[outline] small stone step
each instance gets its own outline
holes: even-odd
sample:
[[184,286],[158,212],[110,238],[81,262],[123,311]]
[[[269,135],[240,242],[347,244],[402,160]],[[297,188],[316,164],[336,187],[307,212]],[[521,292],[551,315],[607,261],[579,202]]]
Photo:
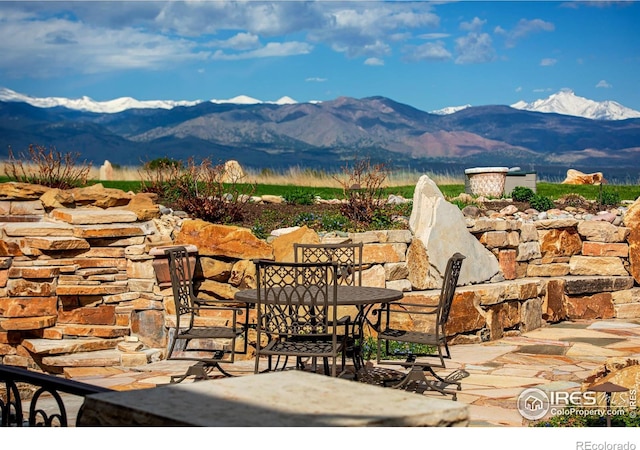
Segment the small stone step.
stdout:
[[120,366],[122,353],[116,350],[98,350],[100,351],[83,352],[71,354],[54,356],[47,356],[42,358],[42,364],[54,367],[103,367]]
[[65,336],[76,336],[108,338],[116,338],[125,336],[129,334],[129,327],[121,326],[99,325],[64,324],[57,324],[58,328],[61,328]]
[[110,339],[63,339],[59,340],[41,339],[33,338],[35,339],[26,339],[22,341],[22,345],[31,352],[40,355],[53,355],[94,351],[110,349],[115,349],[119,343],[123,340],[122,338]]

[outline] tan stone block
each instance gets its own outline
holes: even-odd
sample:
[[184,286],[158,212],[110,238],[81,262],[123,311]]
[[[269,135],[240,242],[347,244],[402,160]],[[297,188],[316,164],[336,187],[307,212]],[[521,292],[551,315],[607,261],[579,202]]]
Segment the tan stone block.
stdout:
[[504,334],[504,330],[517,326],[520,322],[520,303],[516,301],[510,301],[497,304],[491,306],[488,309],[485,317],[491,340],[494,340],[502,338]]
[[628,289],[612,292],[612,296],[614,304],[618,305],[622,304],[631,303],[640,303],[640,287],[633,287],[635,288]]
[[627,258],[629,255],[629,245],[625,243],[605,243],[585,241],[582,247],[582,256],[606,256]]
[[480,311],[480,299],[472,292],[464,292],[456,293],[452,305],[446,329],[448,335],[452,335],[474,331],[484,328],[487,324],[485,316]]
[[110,295],[123,293],[128,291],[127,285],[115,285],[102,284],[93,286],[77,285],[68,285],[58,286],[56,290],[57,295],[61,296],[80,295]]
[[175,240],[175,245],[196,245],[200,255],[209,256],[223,256],[240,259],[255,259],[260,258],[273,259],[273,249],[270,245],[254,236],[249,229],[231,226],[212,224],[199,219],[183,221],[182,227]]
[[554,264],[529,264],[527,268],[527,277],[558,277],[568,275],[570,271],[570,266],[567,264],[556,263]]
[[23,252],[18,244],[9,240],[4,240],[0,239],[0,257],[12,256],[13,257],[23,256]]
[[77,265],[80,269],[99,268],[108,268],[115,269],[119,271],[126,271],[127,267],[127,259],[123,258],[96,258],[91,257],[87,258],[75,258],[70,261]]
[[234,298],[235,293],[239,291],[239,289],[229,284],[225,283],[221,283],[211,280],[204,280],[199,286],[198,291],[200,296],[207,294],[212,296],[217,299],[226,299],[230,300]]
[[565,218],[561,219],[549,219],[539,220],[535,222],[535,225],[538,230],[550,229],[563,228],[561,229],[575,227],[579,221],[573,218]]
[[623,242],[630,230],[626,228],[616,226],[608,222],[602,221],[579,221],[577,229],[580,235],[587,241],[604,242],[608,243]]
[[73,234],[73,227],[65,223],[45,222],[39,221],[41,222],[22,222],[8,223],[4,225],[4,229],[7,236],[16,237],[71,237]]
[[122,337],[128,335],[131,330],[127,327],[96,325],[63,324],[59,326],[64,330],[64,334],[68,336],[81,336],[90,337],[113,338]]
[[7,182],[5,183],[0,183],[0,199],[5,200],[37,200],[43,194],[51,188],[42,185],[19,182]]
[[87,249],[91,248],[89,244],[86,240],[73,237],[59,237],[49,236],[47,237],[27,237],[21,240],[21,247],[29,247],[35,249],[53,251]]
[[557,229],[548,230],[540,233],[541,237],[540,242],[540,247],[542,256],[569,256],[579,254],[582,248],[582,241],[576,229],[574,228]]
[[128,280],[127,285],[127,289],[134,292],[147,293],[153,292],[154,288],[158,285],[155,280],[141,279],[135,279],[133,280]]
[[388,281],[392,281],[406,279],[409,275],[409,271],[408,266],[406,262],[401,262],[397,263],[384,263],[385,279]]
[[9,279],[7,282],[7,292],[10,297],[46,297],[55,295],[56,291],[56,281],[49,282],[45,282],[41,280],[37,281],[31,281],[23,279]]
[[137,261],[127,260],[127,274],[128,278],[143,279],[156,279],[156,273],[153,264],[153,260]]
[[164,324],[164,314],[160,311],[149,310],[147,311],[140,311],[136,312],[131,315],[131,332],[139,338],[142,343],[150,347],[162,348],[166,346],[167,340]]
[[479,241],[486,247],[490,249],[507,247],[508,243],[508,233],[505,231],[489,231],[481,234]]
[[75,225],[89,225],[119,223],[125,223],[136,222],[137,218],[136,214],[130,211],[111,209],[106,210],[98,209],[91,209],[77,208],[73,209],[67,208],[54,209],[51,213],[52,218]]
[[124,353],[121,355],[120,364],[124,367],[133,367],[147,364],[148,362],[147,355],[142,352],[138,352],[134,353]]
[[162,300],[156,300],[144,298],[139,298],[129,301],[120,303],[116,308],[129,308],[132,310],[149,310],[153,309],[158,310],[163,310]]
[[206,257],[201,257],[200,262],[204,278],[219,282],[224,282],[228,281],[231,275],[231,271],[234,265],[232,262]]
[[60,267],[50,266],[52,267],[13,267],[9,269],[9,278],[41,279],[48,279],[56,277],[60,275]]
[[44,209],[42,203],[38,200],[34,200],[32,201],[15,201],[11,202],[11,207],[10,214],[18,216],[23,215],[44,215]]
[[527,332],[539,328],[543,325],[542,308],[543,298],[536,298],[527,300],[521,304],[520,311],[521,315],[520,319],[522,332]]
[[516,250],[512,249],[500,249],[498,258],[500,267],[502,272],[505,279],[510,280],[517,278],[516,269]]
[[640,318],[640,303],[627,303],[625,304],[616,304],[614,307],[615,314],[614,317],[621,319],[636,319]]
[[621,259],[616,257],[599,257],[575,255],[571,257],[569,265],[570,265],[570,274],[573,275],[624,276],[629,275],[623,264]]
[[565,319],[567,314],[564,294],[565,284],[564,280],[560,279],[556,279],[547,281],[545,294],[543,300],[543,304],[541,305],[542,317],[546,321],[555,323]]
[[73,235],[79,238],[90,239],[119,238],[125,238],[139,236],[144,236],[145,232],[142,226],[135,224],[103,224],[101,225],[80,225],[73,227]]
[[8,281],[9,275],[9,270],[0,270],[0,288],[6,287]]
[[42,330],[42,338],[44,339],[55,340],[59,340],[64,338],[63,330],[62,329],[55,326]]
[[431,289],[438,287],[435,277],[436,276],[431,274],[431,268],[425,247],[421,239],[414,239],[409,247],[406,255],[407,265],[409,272],[408,278],[414,289],[418,290]]
[[94,307],[85,307],[75,308],[70,310],[62,309],[58,310],[58,325],[73,323],[75,324],[98,325],[115,325],[115,305],[101,305]]
[[3,357],[3,364],[10,366],[13,366],[25,368],[31,367],[33,364],[33,360],[28,357],[16,355],[7,355]]
[[16,353],[16,349],[14,346],[7,344],[0,343],[0,356],[13,355],[17,354]]
[[57,312],[57,297],[8,297],[0,298],[0,315],[7,318],[18,317],[25,317],[42,316],[55,315]]
[[131,312],[121,313],[119,313],[116,309],[116,326],[121,327],[125,327],[129,328],[131,324]]
[[380,264],[376,264],[367,269],[362,272],[362,285],[364,286],[379,287],[384,288],[386,285],[386,276],[384,267]]
[[387,244],[370,244],[364,245],[363,249],[362,258],[363,264],[373,264],[375,263],[380,264],[406,261],[407,245],[403,243],[389,243]]
[[138,193],[133,196],[125,208],[135,213],[140,221],[145,221],[160,217],[160,209],[157,203],[157,195],[150,193]]
[[570,319],[602,319],[613,318],[615,313],[611,292],[606,292],[582,297],[567,296],[566,300],[567,316]]
[[11,318],[0,320],[0,330],[6,331],[31,330],[35,330],[53,326],[56,322],[57,316],[43,316],[41,317],[29,317]]
[[9,216],[10,214],[11,202],[9,201],[0,201],[0,216]]

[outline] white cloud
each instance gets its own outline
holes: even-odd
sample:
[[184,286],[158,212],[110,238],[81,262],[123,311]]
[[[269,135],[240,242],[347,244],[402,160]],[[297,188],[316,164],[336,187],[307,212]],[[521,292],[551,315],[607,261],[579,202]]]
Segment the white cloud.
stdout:
[[493,49],[491,37],[485,33],[480,34],[476,33],[470,33],[466,36],[456,39],[456,52],[458,56],[455,60],[455,64],[466,64],[483,63],[493,61],[496,57],[495,50]]
[[435,42],[428,42],[418,46],[412,47],[407,47],[405,50],[406,56],[404,59],[408,61],[442,61],[452,59],[452,54],[445,48],[445,44],[441,41]]
[[503,35],[507,38],[505,43],[507,47],[514,47],[518,40],[522,39],[532,34],[540,32],[550,32],[555,30],[555,24],[539,19],[528,20],[522,18],[512,30],[506,30],[499,26],[494,29],[494,34]]
[[556,64],[557,63],[557,59],[551,58],[543,58],[540,63],[540,66],[552,66]]
[[382,66],[384,65],[384,61],[382,59],[371,57],[373,58],[367,58],[364,62],[365,65],[376,66]]
[[600,80],[596,85],[595,87],[598,88],[612,88],[613,86],[605,80]]
[[271,42],[261,48],[241,53],[227,54],[220,50],[216,51],[212,56],[212,59],[217,60],[238,60],[258,58],[291,56],[310,53],[313,47],[307,43],[301,42],[284,42],[286,43]]
[[460,25],[460,29],[466,31],[479,31],[486,22],[486,20],[482,20],[477,17],[473,17],[475,18],[470,22],[462,22]]
[[260,46],[260,41],[258,36],[254,34],[250,33],[239,33],[234,36],[226,40],[222,41],[213,41],[207,45],[223,48],[228,48],[241,51],[242,50],[254,49]]
[[520,92],[524,89],[520,86],[516,88],[515,91],[516,92]]
[[421,34],[417,36],[418,38],[427,40],[431,40],[442,39],[450,37],[450,34],[446,33],[428,33],[424,34]]
[[315,77],[309,77],[304,80],[307,82],[323,82],[327,81],[327,78]]

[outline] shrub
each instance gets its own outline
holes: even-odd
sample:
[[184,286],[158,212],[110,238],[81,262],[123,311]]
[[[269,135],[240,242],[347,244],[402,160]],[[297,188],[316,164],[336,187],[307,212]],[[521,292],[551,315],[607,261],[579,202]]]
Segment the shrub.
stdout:
[[530,198],[529,202],[531,207],[539,211],[546,211],[555,207],[554,202],[550,198],[536,194]]
[[10,146],[8,151],[9,161],[5,163],[4,170],[5,175],[11,180],[62,189],[68,189],[86,185],[88,176],[92,165],[85,161],[81,164],[76,163],[80,153],[62,153],[51,147],[47,151],[44,146],[30,145],[27,154],[21,151],[16,159]]
[[193,217],[215,223],[229,223],[241,221],[244,207],[255,187],[253,184],[224,183],[225,175],[225,169],[224,164],[213,165],[208,158],[197,165],[191,157],[184,168],[170,161],[163,161],[157,165],[155,171],[150,167],[145,168],[150,174],[151,182],[149,186],[143,186],[143,191],[150,192],[156,192],[168,205],[184,211]]
[[535,194],[532,189],[525,187],[521,186],[517,186],[512,189],[511,196],[514,201],[523,202],[529,202],[530,200]]
[[357,160],[350,167],[348,163],[343,167],[343,178],[333,177],[341,184],[346,203],[342,204],[340,209],[342,213],[360,229],[365,229],[371,224],[376,210],[385,205],[383,198],[384,194],[382,187],[387,177],[387,171],[383,164],[371,164],[370,159]]
[[285,192],[283,195],[283,199],[289,204],[298,205],[310,205],[314,204],[315,200],[315,196],[313,192],[307,190],[301,189],[296,189]]
[[620,197],[618,193],[614,191],[607,191],[609,190],[600,192],[600,199],[599,203],[603,206],[615,206],[619,205],[620,201]]

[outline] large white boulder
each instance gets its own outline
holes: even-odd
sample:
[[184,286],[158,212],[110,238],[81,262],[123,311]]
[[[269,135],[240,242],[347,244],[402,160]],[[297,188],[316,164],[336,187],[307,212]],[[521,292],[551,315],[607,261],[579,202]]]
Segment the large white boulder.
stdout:
[[[458,207],[448,202],[437,186],[426,174],[419,179],[414,192],[413,207],[409,223],[410,228],[414,234],[414,240],[420,240],[422,245],[416,245],[417,248],[423,247],[429,268],[422,271],[425,277],[430,279],[420,280],[411,280],[415,287],[421,289],[440,287],[448,259],[458,251],[467,257],[463,262],[459,281],[460,285],[472,284],[485,282],[491,279],[501,271],[497,258],[488,250],[468,231],[464,216]],[[420,258],[421,251],[417,251],[415,257]]]

